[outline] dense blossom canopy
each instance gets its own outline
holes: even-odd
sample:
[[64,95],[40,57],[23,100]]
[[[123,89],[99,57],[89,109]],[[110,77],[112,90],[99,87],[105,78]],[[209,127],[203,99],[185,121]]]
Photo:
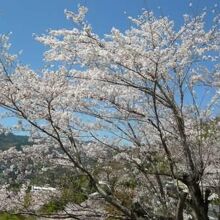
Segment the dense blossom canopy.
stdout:
[[[214,185],[218,184],[219,158],[220,154],[217,144],[219,140],[219,124],[217,116],[219,112],[220,76],[219,54],[220,48],[219,16],[214,16],[211,28],[207,29],[205,23],[206,13],[193,17],[185,14],[183,25],[179,28],[167,17],[157,17],[151,12],[145,11],[137,18],[129,18],[133,25],[124,32],[112,27],[111,33],[102,38],[93,32],[91,25],[84,19],[88,9],[80,6],[78,13],[65,11],[67,18],[73,21],[74,27],[70,29],[51,30],[45,35],[35,37],[49,48],[45,55],[45,60],[56,65],[42,70],[40,74],[23,65],[16,64],[16,57],[8,53],[9,45],[7,36],[1,35],[0,86],[1,90],[0,99],[1,106],[9,110],[10,114],[21,119],[16,128],[30,132],[33,147],[25,148],[21,152],[11,149],[7,152],[2,152],[0,156],[7,164],[12,155],[16,155],[16,166],[10,166],[5,172],[18,170],[13,180],[22,183],[26,183],[32,172],[36,172],[36,166],[51,167],[62,166],[69,170],[85,175],[96,193],[105,201],[102,209],[97,215],[101,220],[115,216],[120,219],[171,219],[176,216],[176,219],[183,219],[183,215],[203,220],[208,219],[208,210],[211,191],[216,194]],[[26,169],[21,168],[27,163]]]

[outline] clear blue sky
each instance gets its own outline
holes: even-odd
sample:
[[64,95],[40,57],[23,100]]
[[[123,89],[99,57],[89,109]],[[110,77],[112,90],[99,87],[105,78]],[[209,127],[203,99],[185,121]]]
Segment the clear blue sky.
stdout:
[[[176,20],[178,25],[181,23],[182,19],[181,15],[185,13],[196,13],[206,6],[210,7],[219,2],[219,0],[141,0],[64,0],[1,0],[0,9],[0,21],[1,33],[5,33],[12,32],[11,40],[12,44],[12,51],[17,52],[23,49],[23,53],[20,59],[23,63],[31,65],[35,69],[42,66],[42,54],[45,49],[43,46],[34,40],[33,33],[39,34],[46,33],[46,30],[50,29],[65,28],[71,28],[71,22],[66,20],[64,14],[64,9],[72,10],[76,10],[78,4],[84,5],[89,8],[89,12],[87,18],[97,33],[102,34],[110,31],[112,26],[114,26],[122,30],[129,26],[129,22],[126,16],[136,16],[141,13],[142,8],[153,10],[156,14],[169,15],[172,19]],[[189,8],[189,3],[192,2],[192,8]],[[127,15],[123,13],[126,11]]]
[[[12,47],[12,51],[16,53],[23,49],[23,52],[20,58],[21,62],[25,64],[29,64],[32,68],[37,69],[43,66],[42,60],[45,49],[42,45],[34,40],[33,33],[41,35],[40,34],[46,33],[46,30],[50,29],[65,28],[72,28],[72,23],[64,18],[64,9],[72,10],[76,10],[78,4],[84,5],[89,8],[87,19],[92,25],[95,32],[101,35],[109,32],[113,26],[122,30],[125,30],[130,24],[126,16],[136,16],[141,13],[142,9],[143,8],[154,11],[157,15],[166,15],[175,20],[178,27],[182,21],[182,14],[188,13],[192,14],[196,14],[205,7],[211,8],[214,4],[218,4],[219,0],[80,0],[1,0],[0,9],[0,33],[7,33],[12,32],[11,39]],[[15,119],[2,120],[3,124],[9,125],[14,124]],[[192,7],[189,9],[189,3],[192,2]]]

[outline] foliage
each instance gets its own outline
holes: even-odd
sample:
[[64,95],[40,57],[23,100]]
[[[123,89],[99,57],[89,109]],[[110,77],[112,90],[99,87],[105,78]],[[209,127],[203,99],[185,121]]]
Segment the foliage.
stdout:
[[0,220],[35,220],[35,218],[34,217],[30,217],[29,215],[29,217],[25,217],[20,215],[14,215],[6,213],[1,213],[0,216]]
[[79,176],[75,175],[77,176],[72,175],[71,177],[66,177],[66,178],[62,180],[63,184],[61,182],[62,189],[61,187],[62,192],[61,196],[61,200],[66,204],[69,202],[80,204],[85,201],[88,197],[87,196],[92,193],[94,189],[92,187],[87,176],[81,175]]
[[55,212],[63,210],[65,206],[65,202],[64,204],[63,201],[61,201],[58,199],[55,200],[55,199],[51,201],[50,201],[42,206],[40,210],[40,212],[48,214],[56,213]]

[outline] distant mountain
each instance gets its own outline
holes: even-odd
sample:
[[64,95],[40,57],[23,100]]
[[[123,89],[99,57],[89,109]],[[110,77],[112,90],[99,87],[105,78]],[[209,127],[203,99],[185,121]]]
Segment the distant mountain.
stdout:
[[10,148],[10,147],[14,147],[14,146],[18,149],[22,148],[20,147],[24,145],[28,145],[32,144],[28,141],[28,136],[17,135],[10,133],[6,135],[4,134],[0,134],[0,150],[6,150]]

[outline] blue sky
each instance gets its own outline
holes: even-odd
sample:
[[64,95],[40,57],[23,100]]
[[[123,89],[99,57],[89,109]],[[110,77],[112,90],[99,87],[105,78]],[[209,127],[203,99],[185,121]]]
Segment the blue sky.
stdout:
[[[123,30],[130,24],[126,16],[136,16],[141,13],[141,9],[145,8],[149,10],[153,10],[157,15],[168,15],[177,22],[178,26],[182,20],[182,14],[187,13],[197,14],[204,6],[210,7],[219,2],[216,0],[136,0],[58,0],[1,0],[0,11],[0,21],[1,33],[7,33],[12,32],[11,39],[12,47],[12,51],[17,53],[18,51],[23,50],[23,52],[20,58],[21,62],[29,65],[35,69],[42,67],[42,54],[45,49],[42,45],[34,40],[33,33],[41,35],[40,34],[46,33],[46,30],[51,29],[64,28],[71,28],[72,26],[71,22],[66,20],[64,14],[64,9],[72,10],[76,10],[78,4],[84,5],[89,8],[89,12],[87,18],[92,25],[95,31],[99,34],[108,33],[113,26]],[[192,2],[192,7],[189,9],[189,3]]]
[[[168,16],[176,21],[178,27],[182,21],[182,15],[188,13],[196,15],[205,7],[211,8],[220,1],[218,0],[1,0],[0,9],[0,33],[7,33],[12,32],[11,39],[12,46],[10,51],[17,53],[22,50],[23,52],[19,60],[24,64],[30,65],[33,69],[37,69],[43,66],[42,60],[45,49],[42,45],[34,40],[33,33],[39,35],[45,33],[49,29],[68,28],[72,28],[72,23],[64,18],[64,9],[72,10],[76,10],[78,4],[85,5],[89,10],[87,20],[92,24],[94,31],[100,35],[111,32],[110,31],[113,26],[122,30],[124,30],[129,27],[130,23],[127,17],[132,16],[134,17],[140,14],[143,8],[154,11],[155,14]],[[14,124],[15,120],[12,118],[2,122],[7,125]],[[192,7],[189,7],[190,2],[192,2]]]

